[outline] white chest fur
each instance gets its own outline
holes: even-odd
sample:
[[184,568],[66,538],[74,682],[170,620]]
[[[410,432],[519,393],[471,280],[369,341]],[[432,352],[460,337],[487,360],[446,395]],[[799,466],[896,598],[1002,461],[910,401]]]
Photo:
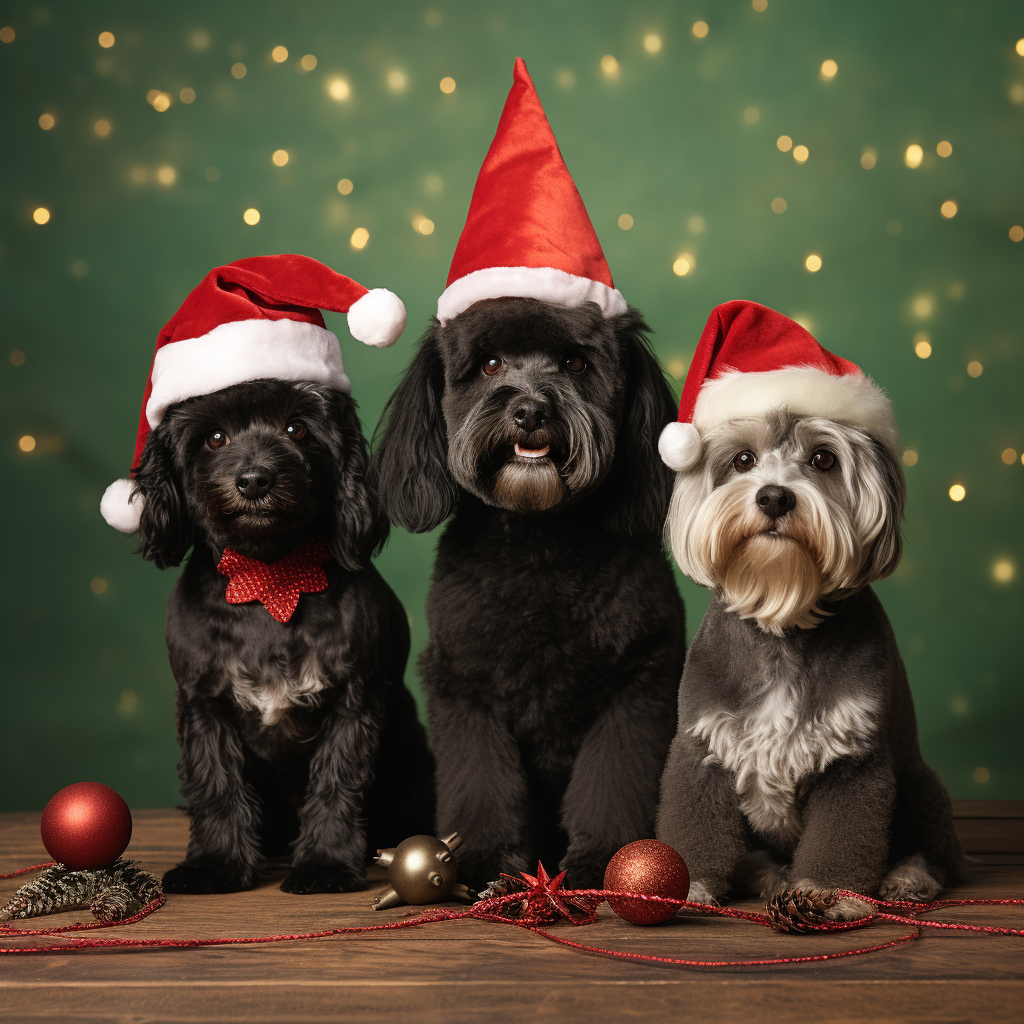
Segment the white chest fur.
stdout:
[[270,665],[252,666],[237,658],[230,666],[227,673],[229,685],[235,700],[241,707],[258,712],[264,727],[276,725],[291,708],[297,706],[314,706],[318,701],[317,695],[328,684],[316,656],[309,654],[297,670],[276,670]]
[[755,830],[793,841],[802,830],[795,794],[800,783],[840,757],[862,754],[870,747],[875,728],[876,708],[873,700],[846,696],[815,712],[801,714],[799,696],[790,684],[772,686],[757,707],[742,715],[720,709],[701,716],[690,732],[709,744],[708,760],[719,763],[732,774],[741,809]]

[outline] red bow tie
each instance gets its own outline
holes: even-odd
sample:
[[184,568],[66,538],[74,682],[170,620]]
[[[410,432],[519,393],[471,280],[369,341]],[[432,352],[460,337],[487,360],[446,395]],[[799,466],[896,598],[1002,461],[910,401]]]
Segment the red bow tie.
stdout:
[[228,603],[237,604],[259,600],[274,618],[283,623],[288,621],[296,609],[301,594],[319,592],[328,588],[328,578],[322,566],[334,556],[322,541],[312,541],[276,562],[268,564],[245,556],[229,548],[225,549],[217,567],[219,573],[229,578],[225,595]]

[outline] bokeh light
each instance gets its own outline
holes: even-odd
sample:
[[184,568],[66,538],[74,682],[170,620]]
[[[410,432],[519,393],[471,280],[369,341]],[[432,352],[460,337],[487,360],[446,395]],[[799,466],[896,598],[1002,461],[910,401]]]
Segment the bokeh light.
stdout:
[[1011,101],[1016,104],[1024,104],[1024,84],[1019,83],[1015,83],[1010,87],[1008,95]]
[[275,166],[282,167],[286,165],[289,161],[289,154],[287,150],[283,149],[276,149],[272,155],[272,161]]
[[114,34],[108,31],[102,31],[98,37],[98,43],[102,48],[109,49],[115,45],[115,38]]
[[315,69],[318,62],[316,56],[311,54],[306,54],[299,60],[299,69],[304,72],[309,72]]
[[107,589],[107,584],[105,579],[97,577],[90,581],[90,589],[93,594],[99,595],[104,593]]
[[771,208],[775,214],[781,214],[785,212],[787,208],[787,203],[785,199],[781,197],[775,197],[771,203]]
[[634,221],[633,217],[627,213],[623,213],[618,217],[617,222],[621,230],[628,231],[633,227]]
[[261,216],[259,210],[255,208],[247,208],[243,214],[243,221],[250,226],[255,226],[260,222]]
[[614,78],[618,76],[620,72],[620,66],[618,61],[613,55],[607,54],[601,58],[600,65],[602,71],[605,76],[609,78]]
[[193,103],[196,97],[195,91],[189,87],[185,87],[180,90],[179,94],[179,98],[182,103],[187,105]]
[[396,93],[404,91],[408,83],[408,78],[405,72],[400,69],[393,69],[387,75],[386,81],[389,90]]
[[758,108],[750,106],[743,111],[743,118],[746,123],[752,125],[758,122],[760,118],[760,112]]
[[156,171],[156,179],[159,184],[166,187],[174,185],[177,180],[177,171],[173,166],[167,165],[160,165]]
[[868,147],[863,150],[860,159],[860,163],[863,168],[869,170],[875,167],[877,160],[877,152],[874,148]]
[[972,360],[967,365],[967,373],[973,378],[977,378],[981,376],[983,372],[983,366],[981,362],[976,360]]
[[933,311],[934,305],[931,295],[920,295],[915,297],[912,303],[912,311],[915,316],[920,319],[925,319],[931,316]]
[[793,148],[793,157],[796,162],[801,164],[807,161],[809,157],[809,148],[803,145],[798,145]]
[[31,435],[22,435],[18,441],[18,446],[21,451],[27,453],[32,452],[36,446],[36,439]]
[[820,72],[823,79],[832,79],[837,74],[838,68],[837,62],[831,59],[827,59],[821,64]]
[[952,485],[949,489],[948,493],[951,500],[955,502],[959,502],[963,501],[966,495],[966,488],[961,484],[957,483]]
[[358,227],[352,233],[350,237],[350,245],[355,250],[362,250],[368,243],[370,236],[369,232],[366,228]]
[[41,206],[34,209],[33,214],[33,219],[36,224],[43,225],[49,222],[51,215],[50,210],[45,207]]
[[12,366],[17,367],[24,365],[26,357],[24,352],[16,349],[9,354],[9,361]]
[[978,767],[973,773],[973,778],[976,783],[983,784],[990,782],[991,774],[988,768],[984,767]]
[[44,130],[49,130],[53,128],[56,122],[55,117],[49,113],[44,113],[39,117],[38,122],[39,126]]
[[791,150],[793,145],[793,142],[791,137],[787,135],[782,135],[777,140],[776,144],[778,149],[783,152],[787,152]]
[[1001,461],[1007,465],[1013,465],[1017,459],[1017,454],[1014,448],[1006,448],[1001,453]]
[[939,156],[943,158],[947,158],[953,153],[953,148],[950,142],[943,140],[938,143],[936,147],[936,151]]
[[94,125],[94,131],[97,136],[101,137],[105,137],[109,135],[112,129],[112,127],[109,121],[105,119],[98,119]]
[[698,20],[692,27],[692,33],[696,38],[701,39],[705,38],[708,34],[709,30],[708,24],[702,20]]
[[694,263],[693,256],[689,253],[683,253],[674,261],[672,267],[673,273],[677,276],[685,276],[693,269]]
[[147,93],[147,99],[156,111],[163,113],[171,106],[172,100],[170,94],[154,88]]
[[1022,38],[1017,41],[1015,48],[1018,55],[1024,56],[1024,38]]
[[570,89],[576,86],[576,75],[572,70],[563,68],[558,71],[556,75],[556,81],[559,86],[564,89]]
[[16,37],[15,30],[9,26],[0,27],[0,42],[5,43],[12,43]]
[[923,149],[920,145],[915,143],[908,146],[904,155],[904,162],[907,167],[913,169],[919,167],[923,159]]
[[274,47],[270,54],[274,62],[281,63],[285,62],[288,58],[289,53],[286,47],[282,45],[279,45]]
[[456,83],[453,77],[447,76],[442,78],[439,84],[440,91],[445,94],[450,94],[454,92],[456,88]]
[[241,79],[245,77],[247,73],[247,69],[245,63],[237,62],[231,66],[231,75],[236,79]]
[[329,96],[334,100],[340,102],[348,100],[351,94],[351,88],[349,82],[345,79],[341,77],[333,77],[327,81],[326,88]]
[[687,225],[690,232],[695,234],[699,234],[703,232],[706,226],[706,223],[703,217],[698,214],[694,214],[688,218]]
[[915,466],[919,460],[918,452],[915,449],[909,448],[903,452],[902,460],[906,466],[911,467]]
[[337,191],[342,195],[349,195],[353,190],[353,183],[350,179],[342,178],[337,182]]
[[412,219],[413,229],[418,233],[425,236],[432,234],[435,228],[434,222],[428,218],[418,215]]
[[655,33],[649,33],[644,36],[643,45],[646,52],[652,54],[658,53],[662,48],[663,43],[661,37]]
[[767,0],[752,0],[752,6],[754,10],[760,13],[765,11],[768,5]]
[[994,562],[992,568],[992,574],[994,579],[1000,583],[1008,583],[1012,581],[1015,575],[1015,567],[1013,562],[1007,558],[1001,558]]
[[918,358],[923,359],[928,359],[933,352],[930,335],[924,331],[920,331],[914,334],[914,351]]
[[810,272],[815,273],[821,269],[822,265],[822,261],[821,256],[815,253],[811,253],[806,258],[804,262],[805,268]]
[[948,219],[955,217],[958,209],[956,202],[952,200],[948,200],[943,202],[940,208],[940,212],[943,218]]
[[1021,242],[1024,238],[1024,226],[1018,225],[1013,225],[1010,229],[1008,234],[1011,241],[1016,242]]

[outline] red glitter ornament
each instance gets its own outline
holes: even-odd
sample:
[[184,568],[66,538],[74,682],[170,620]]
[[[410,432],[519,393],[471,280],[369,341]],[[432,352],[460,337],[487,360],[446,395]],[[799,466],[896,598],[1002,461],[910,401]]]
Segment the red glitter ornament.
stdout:
[[[622,891],[685,900],[689,892],[690,882],[689,871],[682,857],[669,845],[657,840],[639,840],[624,846],[610,860],[604,876],[604,889]],[[637,925],[648,925],[662,922],[673,916],[678,908],[670,904],[619,897],[609,897],[607,901],[612,910],[623,919]]]
[[120,795],[108,786],[93,782],[80,782],[62,789],[47,804],[41,819],[41,835],[44,847],[54,860],[74,870],[94,870],[111,864],[125,851],[132,834],[132,818],[128,806]]

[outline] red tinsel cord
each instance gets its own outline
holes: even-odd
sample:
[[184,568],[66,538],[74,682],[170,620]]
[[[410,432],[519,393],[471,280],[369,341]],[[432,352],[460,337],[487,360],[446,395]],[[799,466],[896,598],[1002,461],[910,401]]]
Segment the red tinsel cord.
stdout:
[[[522,903],[524,893],[516,893],[487,900],[468,910],[456,912],[437,907],[418,917],[378,925],[345,927],[312,932],[268,936],[186,939],[69,939],[61,945],[0,947],[0,954],[63,952],[94,948],[187,948],[208,946],[262,944],[393,930],[468,918],[521,927],[559,944],[584,951],[622,959],[702,968],[766,966],[818,962],[866,954],[897,946],[921,938],[922,926],[1021,937],[1024,930],[918,920],[918,914],[951,906],[1021,906],[1024,900],[947,900],[924,904],[888,903],[842,889],[838,895],[863,900],[878,908],[883,907],[907,911],[907,915],[891,914],[878,909],[872,915],[855,921],[823,923],[808,929],[817,932],[843,931],[864,926],[875,920],[909,925],[915,930],[886,942],[839,952],[804,956],[723,961],[710,961],[674,958],[606,949],[577,942],[553,934],[540,927],[536,921],[500,916],[500,910],[505,904]],[[626,897],[671,905],[705,914],[730,917],[772,927],[768,918],[762,914],[694,903],[684,900],[607,890],[570,890],[558,892],[561,897]],[[0,934],[9,937],[27,935],[60,935],[67,932],[131,924],[148,916],[165,903],[162,895],[132,917],[119,922],[98,922],[35,930],[0,926]],[[14,877],[35,869],[29,868],[2,877]]]

